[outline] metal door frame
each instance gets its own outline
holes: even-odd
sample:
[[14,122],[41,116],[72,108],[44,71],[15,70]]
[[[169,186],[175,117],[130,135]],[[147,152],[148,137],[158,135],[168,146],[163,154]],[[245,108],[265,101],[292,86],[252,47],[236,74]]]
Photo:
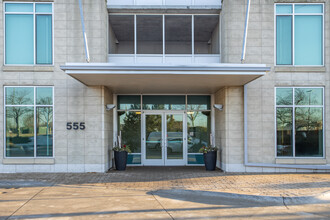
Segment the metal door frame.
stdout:
[[[142,112],[142,128],[141,135],[142,139],[141,144],[142,142],[141,149],[141,161],[142,165],[147,166],[178,166],[187,165],[187,134],[186,115],[186,111],[159,110],[153,110],[151,111],[147,110]],[[167,142],[165,137],[167,136],[167,123],[166,116],[174,114],[178,114],[182,115],[183,123],[183,158],[179,160],[167,159]],[[161,115],[162,127],[162,137],[161,141],[162,149],[161,147],[162,159],[147,159],[146,156],[146,115]]]

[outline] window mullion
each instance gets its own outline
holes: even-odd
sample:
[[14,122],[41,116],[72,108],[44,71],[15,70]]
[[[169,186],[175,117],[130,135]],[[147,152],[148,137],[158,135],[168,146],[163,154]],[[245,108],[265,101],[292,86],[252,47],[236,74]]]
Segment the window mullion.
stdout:
[[37,124],[36,109],[36,87],[34,87],[34,155],[35,159],[37,156],[37,152],[36,154],[37,148],[37,133],[36,135],[37,129]]
[[291,47],[292,51],[292,65],[295,65],[295,16],[294,9],[295,11],[294,7],[295,8],[293,4],[292,24],[292,49]]
[[[165,56],[165,16],[163,13],[162,18],[162,31],[163,47],[163,63],[167,62],[164,60],[166,59]],[[142,107],[142,102],[141,104],[141,109]]]
[[194,15],[192,15],[191,18],[191,24],[192,32],[191,30],[192,49],[192,60],[193,64],[195,62],[194,51],[194,45],[195,47],[194,42]]
[[138,62],[136,61],[137,59],[137,16],[138,15],[134,14],[134,63]]
[[292,139],[293,138],[292,142],[293,148],[293,156],[294,158],[296,153],[295,144],[296,131],[295,126],[295,112],[296,108],[295,103],[295,88],[293,88],[293,114],[292,112],[293,119],[292,123],[293,127],[292,130],[293,128],[293,135]]
[[36,6],[34,2],[33,5],[33,13],[34,11],[33,16],[33,30],[34,42],[33,40],[34,44],[34,65],[36,65],[36,45],[37,47],[36,38],[36,14],[35,16],[36,12],[35,8]]

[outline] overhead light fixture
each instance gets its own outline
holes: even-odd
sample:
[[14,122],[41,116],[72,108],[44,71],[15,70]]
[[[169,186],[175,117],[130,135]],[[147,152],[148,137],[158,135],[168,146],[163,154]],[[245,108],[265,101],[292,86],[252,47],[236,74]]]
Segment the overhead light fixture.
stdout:
[[222,111],[223,109],[223,105],[221,104],[214,104],[213,106],[214,108],[219,110]]
[[113,104],[108,104],[105,106],[107,111],[109,111],[115,108],[116,106]]

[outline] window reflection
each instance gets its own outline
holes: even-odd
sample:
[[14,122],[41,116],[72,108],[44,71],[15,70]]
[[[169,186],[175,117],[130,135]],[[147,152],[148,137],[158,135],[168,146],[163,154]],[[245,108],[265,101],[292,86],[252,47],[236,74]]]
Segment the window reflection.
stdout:
[[[276,88],[276,104],[281,106],[276,108],[277,144],[277,156],[313,157],[323,157],[323,88]],[[292,103],[293,97],[294,94],[294,103]],[[294,121],[294,127],[293,124],[293,119]]]
[[162,116],[160,115],[146,115],[146,120],[145,124],[146,128],[145,133],[146,131],[146,159],[161,159],[162,157]]
[[209,141],[211,125],[211,121],[210,112],[206,111],[204,112],[192,111],[187,113],[187,118],[188,136],[187,134],[188,140],[188,153],[198,153],[200,148],[203,146],[207,146],[209,145]]
[[34,155],[34,107],[6,107],[6,157],[33,157]]
[[121,131],[122,137],[122,144],[128,145],[132,152],[133,153],[141,153],[141,112],[118,112],[118,116],[119,130]]
[[51,87],[5,87],[6,97],[6,108],[5,112],[6,130],[6,157],[53,157],[53,151],[53,88]]
[[34,88],[30,87],[20,87],[22,88],[14,87],[7,87],[6,90],[6,104],[9,105],[33,105],[34,103]]
[[191,95],[187,96],[187,106],[188,110],[194,110],[199,111],[206,110],[210,110],[211,105],[211,101],[210,96],[206,95]]
[[52,91],[53,89],[49,87],[41,87],[36,89],[37,104],[40,105],[52,105],[53,103],[53,96]]
[[323,105],[323,93],[322,89],[318,88],[299,88],[295,89],[295,104],[298,105]]
[[183,157],[183,115],[181,114],[170,114],[172,115],[167,115],[167,159],[182,159]]
[[51,107],[38,107],[37,110],[37,141],[36,139],[37,145],[37,156],[50,157],[53,155],[52,148],[53,150],[53,108]]
[[277,108],[277,156],[293,156],[292,139],[292,108]]
[[277,88],[276,91],[276,104],[279,105],[292,105],[293,103],[293,89],[291,88]]
[[296,148],[296,156],[310,156],[308,157],[318,156],[318,157],[323,155],[323,113],[322,108],[296,108],[295,112],[296,116],[295,120],[296,134],[295,138]]
[[165,96],[159,96],[145,95],[147,96],[143,96],[143,109],[148,110],[185,110],[185,96],[177,96],[173,95]]
[[121,95],[117,97],[118,105],[118,109],[121,110],[140,110],[141,108],[141,97],[138,95]]

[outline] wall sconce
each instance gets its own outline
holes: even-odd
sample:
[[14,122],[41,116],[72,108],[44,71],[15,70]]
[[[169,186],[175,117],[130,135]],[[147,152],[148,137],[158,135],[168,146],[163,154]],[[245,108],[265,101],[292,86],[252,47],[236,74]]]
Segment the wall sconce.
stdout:
[[109,111],[115,108],[116,106],[113,104],[106,104],[106,106],[105,106],[107,111]]
[[214,108],[219,110],[222,111],[223,109],[223,105],[221,104],[214,104],[213,106]]

